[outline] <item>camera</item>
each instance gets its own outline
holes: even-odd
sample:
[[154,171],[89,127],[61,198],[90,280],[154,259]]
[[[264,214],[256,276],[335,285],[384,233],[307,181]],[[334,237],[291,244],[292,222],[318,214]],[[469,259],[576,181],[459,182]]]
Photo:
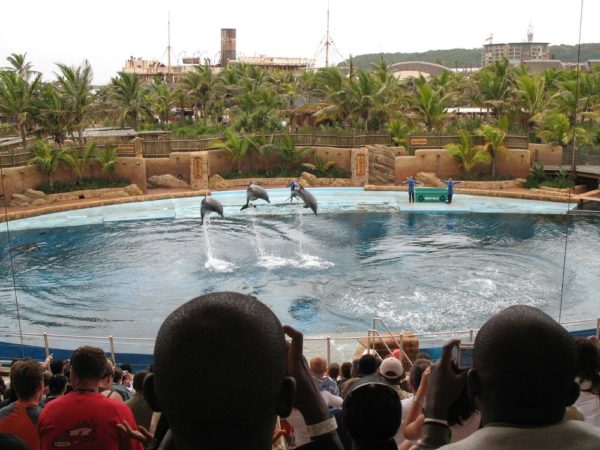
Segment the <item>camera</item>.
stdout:
[[468,369],[472,367],[473,363],[473,344],[464,344],[460,343],[456,348],[454,355],[454,361],[456,365],[459,369]]

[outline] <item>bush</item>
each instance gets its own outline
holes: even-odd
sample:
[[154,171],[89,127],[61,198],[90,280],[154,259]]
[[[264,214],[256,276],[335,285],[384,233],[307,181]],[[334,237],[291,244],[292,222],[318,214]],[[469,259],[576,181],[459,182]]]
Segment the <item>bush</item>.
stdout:
[[72,182],[54,181],[52,188],[51,189],[48,183],[43,183],[37,186],[36,189],[44,192],[47,194],[51,194],[69,192],[81,190],[124,187],[132,183],[127,179],[115,179],[111,180],[107,179],[86,177],[80,181]]

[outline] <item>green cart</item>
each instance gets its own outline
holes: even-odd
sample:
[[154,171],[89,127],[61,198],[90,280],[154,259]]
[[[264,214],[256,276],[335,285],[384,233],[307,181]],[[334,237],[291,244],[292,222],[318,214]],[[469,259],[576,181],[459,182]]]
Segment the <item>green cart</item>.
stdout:
[[447,188],[422,187],[423,188],[415,188],[415,198],[416,202],[447,202]]

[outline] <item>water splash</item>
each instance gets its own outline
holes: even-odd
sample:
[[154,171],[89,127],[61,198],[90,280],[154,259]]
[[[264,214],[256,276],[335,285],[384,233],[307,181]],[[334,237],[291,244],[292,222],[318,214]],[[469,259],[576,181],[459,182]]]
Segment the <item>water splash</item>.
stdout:
[[209,235],[210,223],[210,218],[206,218],[206,224],[202,227],[204,235],[206,247],[207,259],[204,266],[207,269],[216,272],[225,272],[223,273],[232,272],[236,267],[230,262],[219,259],[214,256],[214,253],[211,240]]
[[298,219],[298,230],[300,235],[300,239],[298,241],[298,256],[299,260],[296,265],[300,268],[309,269],[326,269],[334,266],[335,264],[332,262],[324,260],[317,256],[309,254],[304,252],[303,245],[303,235],[304,237],[303,229],[304,225],[303,214],[303,210],[299,209],[297,213]]

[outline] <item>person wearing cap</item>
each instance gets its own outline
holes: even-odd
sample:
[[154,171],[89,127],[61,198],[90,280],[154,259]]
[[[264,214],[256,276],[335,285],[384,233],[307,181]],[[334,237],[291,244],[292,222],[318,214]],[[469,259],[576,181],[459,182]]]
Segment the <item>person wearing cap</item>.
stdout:
[[403,390],[400,385],[404,377],[404,370],[401,361],[392,356],[388,358],[384,359],[379,368],[379,375],[384,378],[387,382],[398,394],[401,400],[411,397],[411,394]]

